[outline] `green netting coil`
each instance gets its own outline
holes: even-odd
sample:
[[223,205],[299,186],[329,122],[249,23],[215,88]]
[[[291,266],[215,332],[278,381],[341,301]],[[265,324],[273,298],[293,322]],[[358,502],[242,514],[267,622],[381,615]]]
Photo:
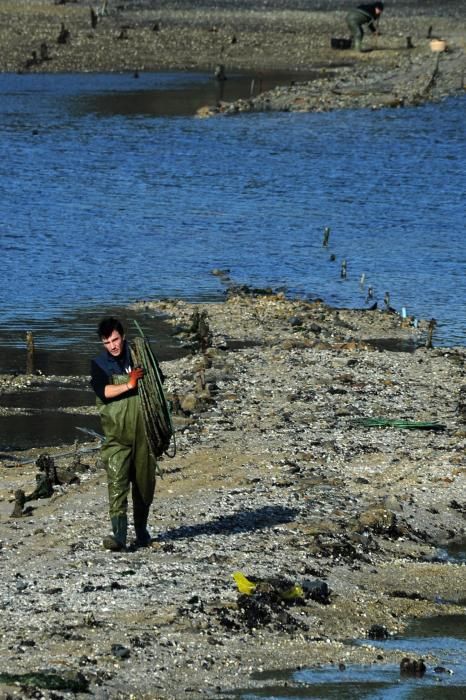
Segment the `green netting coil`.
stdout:
[[413,429],[436,430],[444,430],[446,426],[437,422],[421,421],[413,421],[402,419],[393,419],[378,417],[372,418],[360,418],[353,421],[354,425],[365,427],[393,427],[403,429]]
[[174,457],[176,453],[176,446],[175,435],[171,417],[170,408],[164,392],[160,370],[156,359],[137,322],[134,322],[142,336],[134,338],[131,344],[131,352],[134,365],[144,367],[144,377],[139,382],[138,387],[144,420],[146,435],[152,454],[156,458],[164,454],[170,457]]

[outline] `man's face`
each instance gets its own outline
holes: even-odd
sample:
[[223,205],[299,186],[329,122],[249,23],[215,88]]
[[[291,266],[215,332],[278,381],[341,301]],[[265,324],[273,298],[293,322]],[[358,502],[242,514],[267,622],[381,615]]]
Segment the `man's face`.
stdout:
[[124,341],[124,335],[122,336],[119,332],[115,330],[109,337],[102,339],[102,343],[106,349],[112,356],[117,357],[122,353]]

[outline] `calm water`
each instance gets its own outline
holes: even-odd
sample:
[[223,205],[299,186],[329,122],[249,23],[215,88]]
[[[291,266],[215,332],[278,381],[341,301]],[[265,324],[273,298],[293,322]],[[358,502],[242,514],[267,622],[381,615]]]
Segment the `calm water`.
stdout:
[[[368,285],[380,303],[388,290],[391,306],[417,316],[438,319],[437,344],[465,344],[466,251],[464,206],[466,186],[465,96],[415,109],[304,114],[273,114],[202,120],[191,117],[197,106],[215,101],[217,87],[207,75],[143,74],[137,81],[132,75],[1,75],[0,231],[3,273],[0,294],[0,326],[9,343],[21,343],[25,329],[34,328],[40,344],[59,343],[57,318],[71,324],[77,310],[100,310],[142,298],[179,297],[196,300],[219,299],[225,290],[212,268],[228,269],[234,282],[285,288],[289,293],[306,297],[318,296],[337,306],[365,306]],[[226,98],[249,93],[250,77],[226,82]],[[330,226],[330,247],[322,248],[323,228]],[[347,260],[348,279],[340,279],[342,260]],[[364,288],[358,283],[365,274]]]
[[[432,654],[438,661],[432,664],[427,662],[426,674],[422,678],[400,676],[399,665],[379,663],[368,665],[350,665],[341,672],[337,664],[277,674],[256,674],[263,681],[269,681],[268,685],[260,690],[244,691],[225,695],[238,700],[291,700],[295,698],[308,700],[464,700],[466,687],[466,617],[462,615],[445,615],[412,621],[403,636],[382,642],[369,642],[373,646],[378,646],[382,654],[385,649],[400,650],[413,659],[427,658]],[[288,687],[283,687],[283,681],[288,682]],[[274,685],[279,680],[282,686]]]

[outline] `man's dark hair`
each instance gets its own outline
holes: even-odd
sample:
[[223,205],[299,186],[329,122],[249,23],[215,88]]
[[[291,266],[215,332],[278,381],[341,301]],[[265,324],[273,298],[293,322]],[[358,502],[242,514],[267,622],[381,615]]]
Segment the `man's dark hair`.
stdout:
[[383,2],[376,2],[374,7],[380,9],[380,11],[383,11],[384,7],[384,6]]
[[122,323],[118,319],[114,317],[106,317],[99,323],[97,332],[100,339],[104,339],[109,337],[116,330],[122,337],[125,333]]

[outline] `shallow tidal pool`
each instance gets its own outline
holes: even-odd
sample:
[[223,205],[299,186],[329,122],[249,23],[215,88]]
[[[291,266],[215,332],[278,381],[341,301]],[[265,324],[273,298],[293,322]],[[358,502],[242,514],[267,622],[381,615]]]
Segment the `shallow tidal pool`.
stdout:
[[[461,700],[466,697],[466,615],[444,615],[412,621],[402,637],[391,638],[385,641],[370,641],[371,645],[382,649],[400,650],[413,659],[435,657],[437,662],[431,665],[426,662],[426,672],[422,677],[401,676],[399,666],[394,664],[354,665],[340,668],[337,664],[279,673],[255,675],[255,679],[265,683],[260,689],[244,690],[228,696],[243,700],[255,700],[261,698],[272,700],[288,700],[294,698],[321,700],[335,699],[342,700],[364,699],[379,700]],[[359,643],[369,643],[365,640]]]

